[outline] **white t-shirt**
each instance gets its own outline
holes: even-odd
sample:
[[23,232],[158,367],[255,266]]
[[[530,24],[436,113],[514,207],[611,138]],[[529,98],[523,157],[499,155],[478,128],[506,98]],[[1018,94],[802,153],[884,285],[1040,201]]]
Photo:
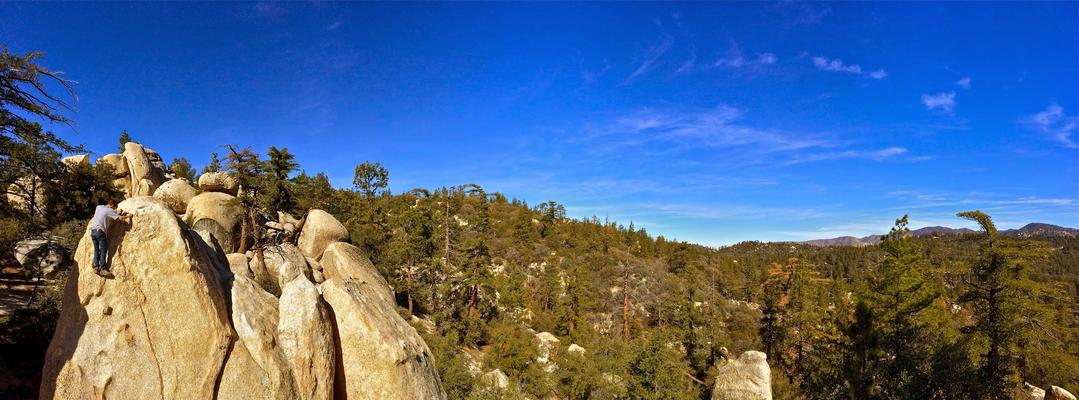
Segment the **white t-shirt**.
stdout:
[[96,230],[107,231],[112,221],[117,219],[121,216],[114,210],[106,205],[98,205],[91,222],[91,229]]

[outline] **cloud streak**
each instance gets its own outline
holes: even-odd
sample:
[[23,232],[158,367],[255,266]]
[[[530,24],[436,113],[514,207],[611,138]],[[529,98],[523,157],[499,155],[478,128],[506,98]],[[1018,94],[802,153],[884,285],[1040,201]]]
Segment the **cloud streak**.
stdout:
[[671,142],[697,146],[720,147],[754,146],[765,152],[786,151],[814,147],[824,147],[834,145],[822,139],[800,138],[773,131],[754,128],[739,122],[745,116],[743,111],[733,107],[722,105],[712,109],[694,112],[678,112],[644,109],[615,119],[603,125],[586,129],[591,138],[605,137],[611,139],[620,139],[620,144],[641,145],[648,142]]
[[664,35],[662,41],[658,44],[651,47],[646,51],[640,64],[620,85],[627,85],[632,83],[639,78],[649,73],[660,63],[659,60],[671,49],[675,42],[673,37],[669,35]]
[[969,77],[963,77],[955,82],[956,85],[964,89],[970,89],[971,85],[971,78]]
[[846,73],[857,75],[863,75],[873,79],[878,80],[886,78],[888,74],[885,70],[881,69],[870,71],[864,71],[860,65],[856,64],[846,64],[840,59],[831,59],[824,57],[817,56],[812,58],[812,64],[822,71]]
[[827,152],[811,154],[797,157],[784,163],[783,165],[792,165],[810,162],[824,161],[846,159],[859,159],[880,162],[893,157],[905,154],[909,151],[902,147],[889,147],[876,150],[850,150],[835,152]]
[[943,112],[947,114],[953,114],[956,104],[955,98],[957,94],[953,91],[949,92],[944,92],[932,95],[928,94],[921,94],[921,101],[927,110]]
[[1032,129],[1045,135],[1068,148],[1079,148],[1079,117],[1066,114],[1061,106],[1056,103],[1050,103],[1045,110],[1025,117],[1021,121]]

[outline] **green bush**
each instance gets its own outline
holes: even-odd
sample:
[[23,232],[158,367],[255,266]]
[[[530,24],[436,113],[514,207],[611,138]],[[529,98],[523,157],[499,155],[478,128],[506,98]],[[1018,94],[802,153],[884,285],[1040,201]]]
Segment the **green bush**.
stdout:
[[28,229],[27,224],[20,218],[11,217],[7,218],[0,218],[0,263],[5,264],[10,264],[15,262],[13,253],[13,249],[16,243],[24,239],[28,236]]

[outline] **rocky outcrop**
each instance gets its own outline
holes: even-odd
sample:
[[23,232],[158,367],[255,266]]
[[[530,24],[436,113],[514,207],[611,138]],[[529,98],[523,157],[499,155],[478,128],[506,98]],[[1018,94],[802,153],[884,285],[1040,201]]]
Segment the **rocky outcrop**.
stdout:
[[334,242],[327,247],[320,262],[322,269],[321,274],[325,280],[333,279],[354,281],[357,285],[367,285],[373,293],[385,301],[390,302],[394,301],[393,293],[387,281],[380,275],[371,262],[360,249],[353,245],[341,242]]
[[238,194],[239,184],[237,179],[229,173],[223,172],[204,172],[198,179],[198,184],[200,189],[205,192],[217,192],[226,193],[234,196]]
[[187,205],[184,221],[194,229],[212,235],[220,244],[224,253],[230,253],[236,251],[240,241],[242,214],[242,207],[234,197],[225,193],[211,192],[204,192],[190,199]]
[[542,364],[549,364],[551,360],[551,352],[556,349],[560,341],[556,336],[548,332],[541,332],[534,335],[538,346],[539,353],[537,356],[536,361]]
[[153,196],[165,202],[172,210],[178,214],[184,214],[191,199],[199,194],[198,190],[191,185],[186,179],[171,179],[162,184],[154,191]]
[[1045,395],[1044,400],[1076,400],[1076,398],[1073,394],[1066,390],[1060,387],[1056,386],[1051,386],[1045,390]]
[[60,244],[61,237],[34,237],[17,242],[13,252],[16,260],[24,269],[31,271],[36,275],[51,278],[55,277],[59,272],[66,271],[71,266],[71,256],[66,248]]
[[[163,399],[442,399],[446,398],[429,349],[415,330],[400,317],[390,288],[358,248],[344,243],[329,243],[326,260],[334,269],[336,278],[317,285],[325,266],[287,242],[236,254],[217,241],[231,236],[209,224],[227,225],[232,195],[210,192],[193,197],[183,218],[196,225],[192,230],[163,200],[145,195],[123,201],[119,208],[134,215],[130,224],[116,223],[109,230],[113,278],[103,278],[90,271],[92,251],[89,234],[85,234],[74,257],[76,270],[69,278],[60,320],[45,362],[41,392],[44,399],[150,398]],[[279,298],[262,287],[257,270],[281,283]]]
[[305,219],[297,244],[300,249],[307,256],[320,260],[323,252],[331,243],[344,241],[348,239],[349,234],[345,227],[331,215],[322,210],[314,209],[309,212]]
[[74,155],[61,158],[62,163],[69,167],[84,166],[86,167],[90,166],[90,162],[89,155],[83,154],[79,155]]
[[338,396],[346,396],[350,399],[442,399],[446,398],[430,351],[414,328],[405,322],[397,312],[392,302],[385,301],[372,291],[371,286],[354,281],[331,278],[321,284],[321,291],[332,312],[335,323],[335,345],[339,353],[334,389]]
[[263,261],[267,272],[277,280],[278,285],[283,287],[286,283],[291,281],[299,275],[310,277],[310,271],[305,257],[295,245],[287,244],[276,245],[268,247],[263,250]]
[[44,185],[41,179],[35,176],[24,176],[8,186],[6,195],[5,196],[9,204],[19,210],[29,212],[31,205],[29,199],[31,191],[34,195],[33,196],[35,212],[39,214],[42,213],[45,205]]
[[45,360],[40,399],[137,398],[204,399],[214,397],[215,386],[225,361],[233,333],[229,321],[226,302],[209,256],[197,250],[201,238],[184,226],[164,203],[149,197],[138,197],[121,202],[118,208],[134,215],[131,224],[113,224],[109,231],[113,278],[106,279],[92,273],[92,246],[88,228],[75,253],[77,268],[68,279],[61,314]]
[[335,353],[332,318],[315,285],[301,275],[283,285],[279,305],[278,337],[285,357],[296,381],[298,399],[331,399],[333,392],[335,365]]
[[568,354],[569,353],[574,353],[582,355],[582,356],[586,354],[586,349],[574,343],[571,343],[567,349]]
[[129,171],[126,160],[122,154],[107,154],[97,159],[96,165],[108,165],[112,167],[113,171],[113,186],[122,191],[126,196],[130,196],[131,190],[130,186]]
[[241,253],[231,253],[226,255],[229,265],[229,269],[233,275],[242,276],[253,279],[255,278],[253,273],[251,270],[249,261],[246,255]]
[[717,374],[713,389],[712,400],[772,400],[770,381],[770,369],[767,363],[767,354],[757,351],[747,351],[734,360],[717,367]]
[[263,290],[251,279],[241,276],[236,276],[231,289],[231,300],[232,324],[239,339],[234,345],[224,369],[217,397],[223,399],[296,399],[297,393],[294,378],[277,336],[278,316],[278,299]]
[[128,142],[124,144],[125,149],[123,155],[129,171],[130,189],[129,197],[142,196],[149,196],[153,194],[157,187],[165,182],[164,171],[156,166],[152,161],[145,149],[141,144],[133,142]]
[[495,369],[482,375],[482,382],[492,387],[503,389],[508,387],[509,383],[509,378],[504,372],[499,369]]

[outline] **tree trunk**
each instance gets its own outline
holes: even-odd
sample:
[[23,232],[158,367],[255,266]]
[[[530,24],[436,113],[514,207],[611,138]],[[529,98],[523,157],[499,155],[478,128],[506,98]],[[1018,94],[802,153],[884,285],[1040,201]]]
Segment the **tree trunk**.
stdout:
[[628,340],[629,334],[629,319],[628,315],[629,305],[629,280],[628,267],[624,266],[623,281],[623,326],[622,332],[624,340]]
[[444,201],[444,215],[445,219],[444,228],[444,257],[446,261],[447,267],[450,263],[450,227],[449,204],[449,199],[447,194],[447,197]]
[[406,294],[407,298],[407,307],[409,315],[413,315],[413,300],[412,293],[413,275],[412,268],[408,267],[406,270],[406,274],[407,288]]

